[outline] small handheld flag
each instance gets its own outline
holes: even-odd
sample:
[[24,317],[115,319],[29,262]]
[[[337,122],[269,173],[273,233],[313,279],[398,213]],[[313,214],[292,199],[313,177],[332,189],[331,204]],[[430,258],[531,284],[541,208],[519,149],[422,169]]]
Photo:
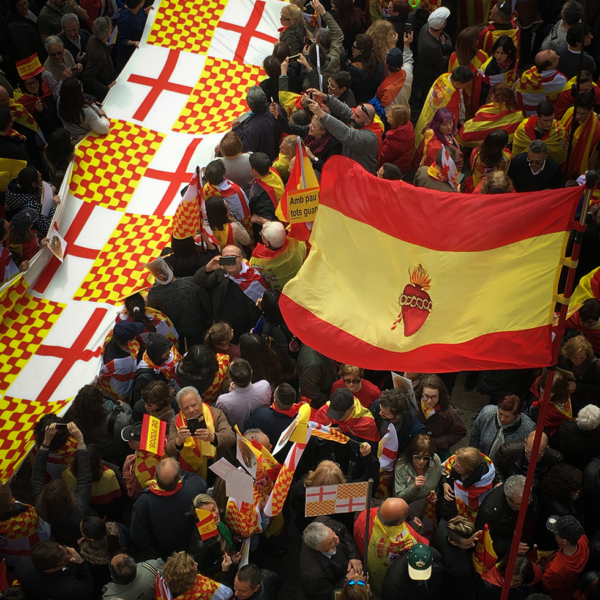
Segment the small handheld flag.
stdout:
[[166,441],[166,423],[155,417],[145,414],[143,420],[140,442],[140,449],[162,457],[164,453]]
[[218,529],[216,525],[211,511],[197,508],[196,512],[198,519],[197,526],[201,539],[204,541],[218,535]]

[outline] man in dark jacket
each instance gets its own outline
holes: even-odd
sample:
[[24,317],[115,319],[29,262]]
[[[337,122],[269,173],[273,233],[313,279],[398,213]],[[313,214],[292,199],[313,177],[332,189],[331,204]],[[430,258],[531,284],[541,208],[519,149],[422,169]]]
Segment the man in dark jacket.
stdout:
[[44,541],[38,543],[33,549],[31,555],[22,557],[16,567],[15,575],[28,598],[34,598],[38,600],[49,600],[57,598],[64,600],[78,600],[91,597],[93,590],[93,581],[88,564],[73,548],[62,546],[52,541]]
[[299,379],[301,395],[310,399],[312,407],[317,409],[324,405],[328,400],[333,384],[337,378],[337,374],[333,361],[304,344],[299,352],[297,363],[297,371]]
[[[532,431],[524,441],[518,440],[514,440],[506,442],[499,447],[494,458],[494,463],[496,471],[495,483],[502,483],[509,477],[513,475],[526,475],[535,437],[535,431]],[[564,461],[562,454],[557,450],[548,447],[548,436],[543,432],[540,444],[536,468],[534,484],[542,478],[549,468]]]
[[588,463],[595,457],[600,456],[600,409],[592,403],[581,409],[577,414],[575,421],[566,421],[561,424],[552,438],[552,446],[561,451],[566,461],[581,470],[585,469]]
[[269,111],[269,102],[264,92],[258,85],[247,90],[246,102],[251,112],[244,115],[235,121],[233,129],[239,136],[243,144],[243,152],[263,152],[267,154],[272,163],[279,155],[279,132],[275,120]]
[[417,434],[421,433],[426,434],[426,429],[423,423],[418,419],[416,407],[412,404],[410,396],[405,392],[398,389],[384,391],[380,399],[372,404],[370,409],[374,416],[382,438],[386,434],[389,423],[392,423],[396,429],[398,440],[398,455],[400,456],[404,451],[413,437]]
[[442,520],[436,529],[432,539],[432,546],[440,552],[444,566],[444,587],[446,591],[446,600],[459,600],[472,597],[478,578],[473,566],[472,556],[477,539],[477,533],[474,525],[468,518],[457,516],[448,521]]
[[259,569],[255,564],[248,564],[240,568],[234,578],[233,568],[231,570],[231,561],[229,561],[229,565],[224,568],[224,572],[220,582],[234,591],[234,596],[229,600],[277,600],[278,592],[281,587],[281,582],[278,576],[272,571],[265,569]]
[[61,23],[63,32],[58,36],[64,44],[65,50],[71,53],[72,57],[77,60],[82,61],[87,49],[87,43],[91,36],[89,32],[83,29],[80,29],[78,17],[73,13],[66,13],[61,19]]
[[[486,524],[489,526],[489,533],[491,537],[494,550],[499,560],[509,554],[515,531],[525,483],[525,475],[513,475],[506,480],[503,485],[493,490],[482,502],[476,517],[475,526],[477,531],[483,530]],[[528,507],[519,550],[519,554],[524,555],[531,549],[535,526],[534,509],[534,503],[530,503]]]
[[302,579],[304,597],[308,600],[329,600],[332,596],[334,590],[342,588],[347,574],[351,571],[357,575],[361,574],[363,569],[358,549],[352,536],[344,525],[327,516],[320,516],[304,530],[299,566]]
[[541,140],[535,140],[529,143],[527,152],[523,152],[515,156],[510,166],[508,174],[514,185],[516,191],[522,193],[526,192],[541,191],[548,189],[557,189],[562,187],[561,166],[549,155],[546,143]]
[[115,85],[116,81],[115,73],[113,63],[110,54],[110,48],[106,45],[109,39],[112,31],[112,25],[110,19],[106,17],[98,17],[94,22],[92,29],[94,35],[90,38],[87,48],[87,59],[82,76],[82,80],[87,92],[95,96],[98,101],[103,101],[109,90]]
[[166,560],[172,553],[187,549],[195,522],[195,515],[190,515],[189,510],[193,500],[199,494],[206,493],[207,485],[203,478],[191,473],[181,474],[178,463],[173,458],[166,458],[156,468],[156,483],[142,492],[133,507],[130,532],[133,547],[140,551],[152,546],[161,559]]
[[417,544],[389,567],[384,579],[382,589],[382,600],[441,600],[444,596],[444,567],[441,555],[438,551],[423,544]]

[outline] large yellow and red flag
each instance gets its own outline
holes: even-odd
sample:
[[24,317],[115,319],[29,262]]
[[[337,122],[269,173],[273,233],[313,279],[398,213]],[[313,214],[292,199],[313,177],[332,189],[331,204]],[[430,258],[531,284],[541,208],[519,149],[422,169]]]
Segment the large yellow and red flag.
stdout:
[[513,137],[519,125],[523,120],[523,115],[521,110],[514,110],[508,107],[503,103],[492,102],[492,103],[481,106],[475,115],[473,119],[466,121],[456,135],[457,142],[462,146],[470,148],[479,147],[487,135],[492,131],[498,129],[504,129],[509,136],[509,143],[513,141]]
[[388,181],[371,176],[355,162],[337,155],[326,162],[321,182],[321,204],[311,239],[312,249],[298,275],[285,286],[279,305],[292,332],[314,349],[338,361],[374,369],[428,372],[539,367],[551,362],[551,328],[561,261],[575,210],[581,194],[579,188],[521,194],[499,194],[493,203],[483,203],[475,196],[419,189],[400,181]]

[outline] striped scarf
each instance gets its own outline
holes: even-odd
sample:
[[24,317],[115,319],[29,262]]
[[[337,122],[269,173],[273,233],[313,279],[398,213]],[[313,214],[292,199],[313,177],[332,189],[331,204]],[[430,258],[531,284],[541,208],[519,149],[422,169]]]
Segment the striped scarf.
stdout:
[[0,536],[4,537],[9,541],[26,538],[37,534],[39,523],[39,519],[34,507],[29,505],[22,505],[27,507],[25,510],[5,520],[0,520]]
[[[600,124],[594,111],[592,111],[584,123],[578,126],[574,134],[572,155],[570,159],[569,170],[569,177],[574,178],[585,173],[589,167],[589,159],[600,142]],[[566,132],[570,132],[573,118],[573,107],[570,107],[565,113],[561,121],[562,126]]]
[[535,115],[525,120],[520,124],[515,133],[512,152],[515,156],[521,153],[526,152],[530,142],[539,139],[546,143],[548,150],[548,155],[561,165],[565,162],[568,148],[568,137],[560,121],[554,120],[550,129],[544,133],[542,137],[538,138],[535,128],[537,124],[538,117]]
[[[195,437],[191,436],[184,441],[183,449],[179,452],[179,460],[182,468],[190,472],[195,472],[205,479],[207,475],[207,458],[216,456],[216,447],[210,443]],[[210,407],[203,400],[202,407],[204,422],[207,430],[212,433],[215,433],[214,420],[214,416]],[[175,423],[177,430],[187,426],[187,419],[180,410],[176,417]]]
[[480,107],[473,119],[467,121],[458,132],[456,136],[456,140],[462,147],[475,148],[480,146],[487,135],[492,131],[499,129],[504,129],[509,136],[509,143],[513,141],[513,137],[523,119],[523,115],[521,110],[514,110],[506,107],[506,105],[493,102]]
[[255,181],[257,185],[267,192],[275,208],[277,208],[280,200],[283,195],[285,188],[280,175],[273,167],[271,167],[269,173],[265,176]]
[[177,363],[182,359],[181,355],[175,346],[172,346],[169,358],[159,365],[153,362],[149,357],[147,351],[144,353],[143,357],[138,366],[139,370],[144,368],[151,369],[157,374],[163,375],[169,381],[175,377],[175,368]]
[[242,269],[239,275],[235,276],[227,274],[225,276],[236,283],[248,298],[255,302],[262,297],[266,290],[266,287],[263,279],[258,271],[254,268],[249,266],[248,261],[244,260],[242,262]]
[[439,411],[441,407],[440,406],[439,402],[433,407],[429,408],[423,399],[421,399],[421,408],[425,417],[425,419],[428,419]]
[[[11,97],[10,101],[9,108],[14,121],[38,134],[39,128],[35,119],[23,105],[16,102]],[[22,139],[25,139],[24,135]]]

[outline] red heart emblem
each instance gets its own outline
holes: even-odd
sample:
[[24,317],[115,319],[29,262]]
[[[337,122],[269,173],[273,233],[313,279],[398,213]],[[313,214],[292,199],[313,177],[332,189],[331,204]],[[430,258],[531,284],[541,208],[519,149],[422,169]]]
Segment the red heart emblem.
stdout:
[[394,330],[400,321],[403,321],[404,331],[404,335],[408,337],[415,334],[423,325],[428,317],[432,309],[432,302],[430,296],[427,291],[430,287],[431,281],[425,269],[420,264],[411,271],[409,268],[410,284],[406,285],[399,299],[401,311],[391,329]]

